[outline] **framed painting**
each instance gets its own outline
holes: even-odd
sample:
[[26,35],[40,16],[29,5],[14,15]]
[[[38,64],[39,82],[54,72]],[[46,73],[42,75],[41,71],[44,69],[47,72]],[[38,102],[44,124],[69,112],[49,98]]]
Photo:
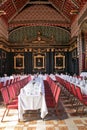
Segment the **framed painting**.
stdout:
[[16,56],[14,56],[14,69],[24,69],[24,56],[21,56],[20,54]]
[[64,69],[65,67],[65,56],[60,54],[59,55],[55,55],[55,69]]
[[34,69],[44,69],[45,68],[44,61],[45,60],[43,55],[35,55],[34,58]]

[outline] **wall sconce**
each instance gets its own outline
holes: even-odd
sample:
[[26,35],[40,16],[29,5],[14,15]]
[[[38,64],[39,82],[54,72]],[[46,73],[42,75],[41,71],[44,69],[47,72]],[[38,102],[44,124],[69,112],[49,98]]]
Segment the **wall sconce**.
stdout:
[[78,14],[80,12],[76,9],[74,9],[70,11],[70,13],[71,15],[76,14]]

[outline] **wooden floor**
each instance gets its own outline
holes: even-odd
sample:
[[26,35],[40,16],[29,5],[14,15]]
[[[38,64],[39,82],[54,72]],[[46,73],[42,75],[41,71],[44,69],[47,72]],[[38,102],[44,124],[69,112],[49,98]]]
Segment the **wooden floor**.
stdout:
[[[58,105],[59,115],[60,116],[56,116],[54,111],[52,110],[53,109],[49,110],[49,114],[46,116],[44,120],[41,119],[39,115],[39,113],[32,113],[34,114],[28,113],[28,112],[24,114],[24,121],[20,122],[18,122],[18,112],[17,110],[13,110],[9,112],[9,115],[4,118],[4,122],[0,122],[0,130],[87,130],[87,114],[82,115],[80,112],[78,115],[72,107],[68,99],[67,99],[63,96],[61,95],[60,101]],[[5,109],[5,108],[2,102],[0,104],[0,121],[1,119],[1,118]]]

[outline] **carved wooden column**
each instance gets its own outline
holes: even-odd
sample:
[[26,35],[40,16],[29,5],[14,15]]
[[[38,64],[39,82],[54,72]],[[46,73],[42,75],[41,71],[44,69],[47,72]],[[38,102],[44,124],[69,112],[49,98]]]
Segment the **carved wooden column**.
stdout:
[[77,38],[77,50],[78,48],[77,52],[78,50],[78,54],[79,66],[79,75],[81,73],[83,69],[82,66],[82,42],[81,31],[80,31]]
[[51,54],[50,65],[51,67],[50,70],[51,68],[50,72],[53,73],[54,73],[54,48],[52,48],[51,50]]
[[84,32],[84,38],[85,50],[84,55],[85,53],[84,61],[85,59],[85,69],[87,72],[87,32]]
[[48,73],[49,75],[50,71],[50,66],[49,68],[50,64],[50,59],[49,61],[50,57],[50,49],[47,49],[46,56],[46,73]]

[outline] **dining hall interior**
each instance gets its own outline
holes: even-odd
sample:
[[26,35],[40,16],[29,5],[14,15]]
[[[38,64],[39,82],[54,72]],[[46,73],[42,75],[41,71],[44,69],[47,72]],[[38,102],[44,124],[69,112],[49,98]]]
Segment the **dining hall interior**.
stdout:
[[87,130],[87,0],[0,0],[0,130],[63,130]]

